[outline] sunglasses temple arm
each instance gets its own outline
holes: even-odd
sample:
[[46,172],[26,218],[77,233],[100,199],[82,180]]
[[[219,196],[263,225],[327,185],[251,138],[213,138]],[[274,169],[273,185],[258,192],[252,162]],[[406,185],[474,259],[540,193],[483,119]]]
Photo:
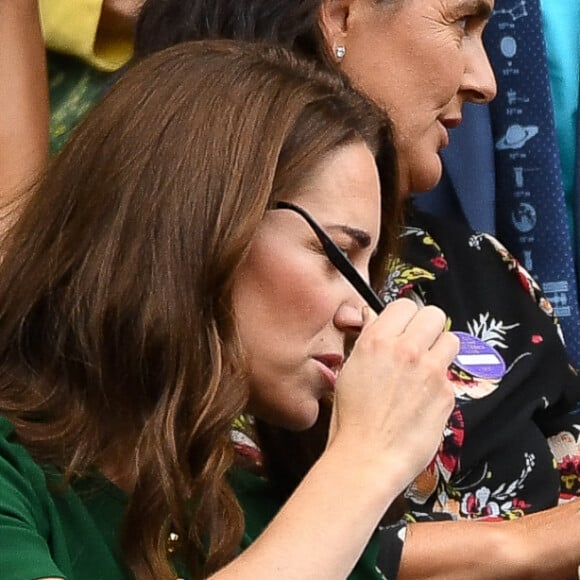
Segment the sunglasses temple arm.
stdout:
[[339,271],[352,285],[372,309],[378,314],[385,308],[385,304],[371,287],[367,283],[347,260],[337,247],[316,229],[317,234],[326,251],[327,255],[333,264]]

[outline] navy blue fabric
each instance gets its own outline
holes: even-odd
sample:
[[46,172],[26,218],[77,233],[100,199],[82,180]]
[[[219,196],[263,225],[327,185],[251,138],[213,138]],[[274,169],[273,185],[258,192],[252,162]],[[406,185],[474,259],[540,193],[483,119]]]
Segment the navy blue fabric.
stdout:
[[[420,208],[436,214],[459,218],[477,230],[496,234],[508,248],[540,281],[548,298],[552,300],[562,325],[569,353],[574,364],[580,367],[580,315],[578,311],[578,282],[574,255],[580,255],[580,243],[569,232],[557,149],[553,127],[553,114],[538,0],[515,2],[511,0],[497,0],[493,16],[487,28],[485,40],[498,81],[498,98],[490,106],[468,105],[464,108],[464,124],[451,133],[451,145],[442,152],[444,175],[440,185],[431,193],[417,196],[416,203]],[[533,218],[530,231],[517,234],[513,226],[512,214],[523,201],[534,208],[523,206]],[[580,159],[576,159],[576,218],[580,221],[579,169]],[[529,35],[527,40],[519,37],[522,33]],[[510,116],[505,116],[506,108],[510,108]],[[504,118],[502,122],[499,112],[502,108]],[[522,144],[520,149],[508,148]],[[550,167],[541,166],[548,161]]]
[[487,28],[486,39],[488,54],[495,67],[499,95],[490,105],[495,148],[497,235],[540,282],[561,321],[567,341],[568,350],[575,364],[580,365],[580,321],[572,240],[566,209],[566,202],[560,165],[539,0],[526,0],[524,11],[517,17],[510,13],[496,11]]
[[450,132],[450,145],[441,152],[444,168],[443,178],[440,183],[431,193],[415,195],[415,205],[422,210],[447,217],[456,218],[468,224],[475,230],[494,234],[496,229],[495,220],[495,176],[493,143],[488,106],[467,103],[464,108],[462,124]]

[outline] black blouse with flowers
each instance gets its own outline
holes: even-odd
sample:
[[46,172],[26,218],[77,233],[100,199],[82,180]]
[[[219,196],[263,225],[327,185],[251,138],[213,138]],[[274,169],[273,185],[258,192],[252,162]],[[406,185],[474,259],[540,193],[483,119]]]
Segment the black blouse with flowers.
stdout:
[[580,380],[569,366],[558,325],[550,305],[530,276],[496,239],[488,235],[475,233],[461,225],[416,212],[403,232],[403,258],[395,264],[384,290],[384,296],[388,301],[405,294],[422,303],[440,306],[448,315],[448,329],[468,332],[494,347],[505,360],[507,372],[501,380],[478,379],[458,369],[448,371],[455,386],[456,405],[447,426],[439,453],[431,464],[406,491],[409,511],[402,523],[381,528],[378,566],[386,579],[391,580],[397,576],[406,530],[406,524],[432,520],[465,518],[495,520],[511,519],[550,507],[580,494],[580,414],[570,413],[580,401]]

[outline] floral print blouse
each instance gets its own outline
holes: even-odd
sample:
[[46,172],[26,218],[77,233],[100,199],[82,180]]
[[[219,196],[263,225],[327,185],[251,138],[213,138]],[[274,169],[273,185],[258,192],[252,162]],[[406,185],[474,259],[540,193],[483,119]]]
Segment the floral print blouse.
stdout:
[[496,520],[511,519],[550,507],[580,494],[580,416],[572,413],[580,399],[580,379],[570,366],[563,346],[561,333],[550,304],[532,278],[496,239],[486,234],[475,233],[464,226],[415,211],[402,235],[402,257],[394,263],[382,295],[388,301],[405,295],[422,304],[433,304],[442,308],[448,316],[448,329],[467,332],[494,347],[506,363],[506,373],[501,380],[479,379],[455,367],[448,372],[455,387],[456,404],[447,426],[439,452],[427,469],[406,490],[408,511],[401,523],[381,528],[378,567],[388,580],[396,578],[408,523],[458,518]]
[[[445,431],[439,452],[427,469],[406,490],[408,510],[401,522],[379,528],[368,551],[372,557],[372,564],[354,571],[350,578],[394,580],[397,576],[408,524],[436,520],[471,519],[500,520],[518,518],[524,514],[548,508],[580,494],[580,414],[573,414],[580,400],[580,379],[569,365],[558,324],[550,305],[533,279],[496,239],[486,234],[475,233],[462,225],[417,212],[413,214],[402,234],[402,257],[394,263],[381,295],[388,302],[405,295],[420,303],[438,305],[448,314],[448,329],[466,332],[486,342],[500,353],[506,365],[506,372],[501,380],[481,380],[453,366],[448,375],[455,385],[456,404]],[[243,416],[235,422],[231,433],[239,465],[245,470],[261,473],[262,459],[250,416]]]

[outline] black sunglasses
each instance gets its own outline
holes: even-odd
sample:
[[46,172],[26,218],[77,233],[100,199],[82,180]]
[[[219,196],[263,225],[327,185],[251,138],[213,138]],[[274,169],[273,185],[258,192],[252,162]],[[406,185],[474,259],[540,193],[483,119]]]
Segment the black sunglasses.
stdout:
[[337,269],[352,285],[372,309],[378,314],[385,308],[385,304],[381,299],[359,273],[345,254],[340,249],[323,229],[303,208],[287,202],[281,201],[276,203],[276,209],[285,209],[293,211],[297,213],[306,220],[320,241],[327,256],[330,261]]

